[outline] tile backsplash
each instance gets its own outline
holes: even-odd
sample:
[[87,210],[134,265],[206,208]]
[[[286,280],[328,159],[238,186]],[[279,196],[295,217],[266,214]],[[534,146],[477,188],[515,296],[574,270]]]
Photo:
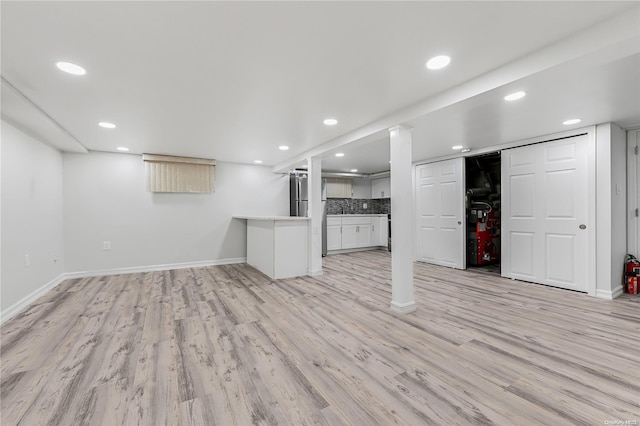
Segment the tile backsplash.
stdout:
[[[380,199],[364,199],[342,198],[327,198],[327,214],[390,214],[390,198]],[[367,208],[362,207],[366,202]]]

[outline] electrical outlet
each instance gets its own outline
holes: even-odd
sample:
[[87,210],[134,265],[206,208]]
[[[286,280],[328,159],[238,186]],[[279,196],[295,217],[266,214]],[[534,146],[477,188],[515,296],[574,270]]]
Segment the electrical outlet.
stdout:
[[363,203],[363,209],[366,209],[368,205],[367,203]]
[[25,256],[25,266],[26,268],[30,267],[30,256],[31,255],[27,254]]
[[103,250],[108,251],[112,248],[111,247],[110,241],[103,241]]
[[55,253],[52,257],[52,261],[55,265],[57,263],[58,259],[57,255]]

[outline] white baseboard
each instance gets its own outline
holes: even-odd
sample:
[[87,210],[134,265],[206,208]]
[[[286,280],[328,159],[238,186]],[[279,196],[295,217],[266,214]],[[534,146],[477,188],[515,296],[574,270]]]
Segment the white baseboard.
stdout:
[[413,301],[406,303],[400,303],[392,301],[390,307],[390,309],[394,312],[401,314],[407,314],[416,311],[416,305],[415,301]]
[[308,275],[313,277],[318,276],[324,275],[323,274],[323,272],[322,267],[321,269],[313,271],[308,271]]
[[603,290],[600,289],[596,290],[596,297],[603,299],[610,300],[612,300],[618,297],[623,294],[624,290],[622,286],[617,286],[613,291]]
[[67,279],[85,278],[90,277],[116,275],[135,273],[160,271],[177,269],[194,268],[229,264],[246,263],[246,258],[228,258],[228,259],[170,264],[123,268],[87,271],[64,273],[34,291],[0,313],[0,324],[13,317],[45,294]]
[[177,269],[195,268],[229,264],[246,263],[246,257],[241,258],[231,258],[208,261],[189,262],[183,263],[170,264],[152,265],[136,267],[119,268],[99,270],[73,272],[65,274],[67,279],[76,278],[117,275],[136,273],[161,271]]
[[15,316],[42,296],[54,288],[67,279],[66,274],[63,273],[21,299],[0,313],[0,324]]
[[344,249],[334,250],[330,250],[327,252],[327,256],[337,254],[341,254],[358,252],[376,250],[381,250],[388,251],[388,249],[386,245],[382,246],[373,246],[360,248]]

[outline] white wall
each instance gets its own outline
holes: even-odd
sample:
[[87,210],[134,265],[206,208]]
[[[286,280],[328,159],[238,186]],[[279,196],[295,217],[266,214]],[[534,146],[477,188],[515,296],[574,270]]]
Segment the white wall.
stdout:
[[615,124],[608,123],[596,126],[596,175],[597,179],[596,192],[597,209],[596,213],[597,221],[597,275],[596,296],[606,298],[617,297],[622,291],[622,282],[624,258],[626,253],[626,147],[625,132]]
[[[59,277],[64,271],[63,243],[62,166],[62,155],[56,150],[42,143],[3,121],[1,132],[1,227],[2,231],[1,238],[1,300],[0,307],[4,315],[7,309],[16,305],[24,298]],[[28,253],[30,260],[30,266],[25,268],[25,257]]]
[[[124,154],[91,153],[87,154],[63,154],[65,256],[67,272],[95,271],[197,262],[229,261],[246,257],[246,222],[232,219],[231,215],[288,215],[289,184],[288,176],[274,175],[268,167],[219,162],[215,170],[216,189],[214,194],[164,194],[148,192],[145,187],[144,165],[141,156]],[[111,251],[103,250],[103,241],[110,241]]]
[[358,199],[371,199],[371,180],[364,178],[353,178],[352,182],[353,198]]

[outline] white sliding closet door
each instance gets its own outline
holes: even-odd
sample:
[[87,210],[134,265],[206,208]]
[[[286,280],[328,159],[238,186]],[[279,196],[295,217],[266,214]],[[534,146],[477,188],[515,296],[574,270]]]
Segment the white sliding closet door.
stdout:
[[502,276],[580,291],[588,292],[588,276],[590,234],[594,232],[595,218],[589,216],[589,202],[595,199],[595,194],[591,194],[588,182],[590,141],[586,134],[569,138],[506,150],[502,150]]
[[417,221],[417,260],[464,270],[466,259],[465,234],[464,179],[464,157],[416,166],[416,199]]

